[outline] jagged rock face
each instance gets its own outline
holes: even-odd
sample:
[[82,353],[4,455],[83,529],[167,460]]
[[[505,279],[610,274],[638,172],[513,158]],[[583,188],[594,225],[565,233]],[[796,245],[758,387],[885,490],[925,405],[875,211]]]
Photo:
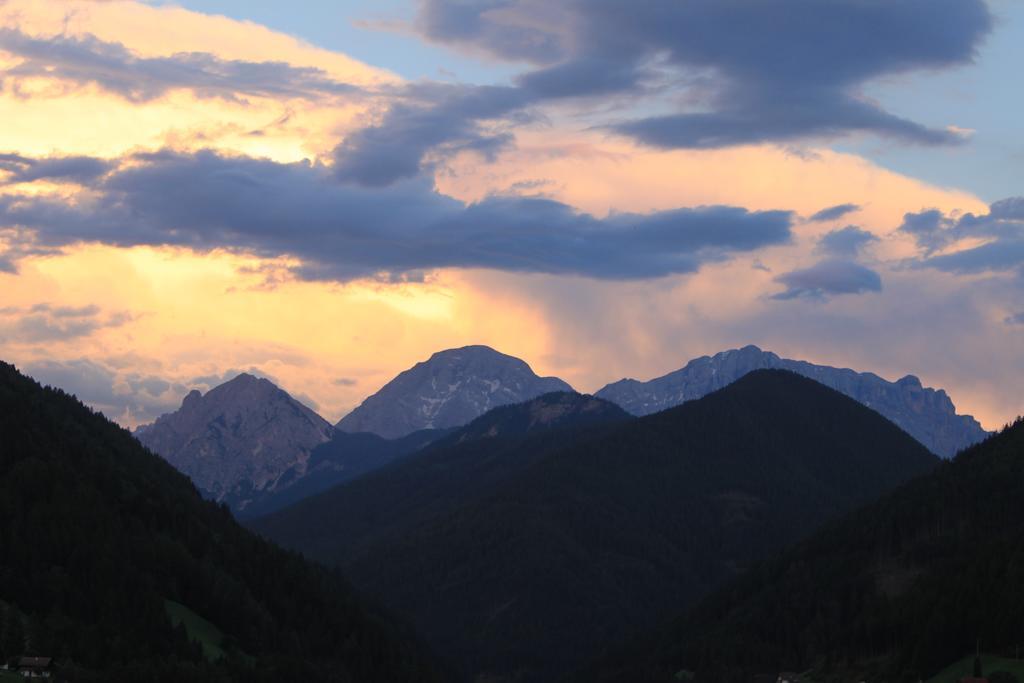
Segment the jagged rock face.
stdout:
[[336,428],[349,432],[371,432],[387,438],[398,438],[422,429],[442,429],[464,425],[495,407],[526,401],[546,393],[573,390],[568,384],[558,378],[537,376],[525,361],[498,352],[486,346],[470,346],[436,353],[428,359],[403,372],[340,421]]
[[949,458],[961,449],[984,439],[988,434],[972,416],[957,414],[953,403],[945,391],[923,387],[919,379],[909,375],[895,382],[889,382],[871,373],[862,373],[783,358],[754,346],[748,346],[741,349],[722,352],[710,357],[705,356],[689,362],[684,368],[647,382],[626,379],[607,385],[594,395],[613,402],[636,415],[647,415],[696,399],[730,384],[753,370],[767,368],[786,369],[815,380],[845,394],[885,416],[938,455]]
[[267,380],[244,374],[209,391],[205,396],[195,389],[186,396],[179,410],[161,417],[154,423],[136,431],[137,438],[152,451],[160,455],[186,475],[208,496],[227,503],[236,509],[244,509],[253,496],[272,490],[284,472],[301,473],[314,447],[329,440],[333,432],[331,425],[313,411]]

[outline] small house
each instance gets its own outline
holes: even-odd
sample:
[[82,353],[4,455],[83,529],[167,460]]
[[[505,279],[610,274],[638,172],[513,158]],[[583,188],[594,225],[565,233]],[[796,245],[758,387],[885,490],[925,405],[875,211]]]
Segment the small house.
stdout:
[[52,673],[52,658],[48,657],[22,657],[18,659],[17,668],[17,673],[21,676],[27,678],[50,678]]

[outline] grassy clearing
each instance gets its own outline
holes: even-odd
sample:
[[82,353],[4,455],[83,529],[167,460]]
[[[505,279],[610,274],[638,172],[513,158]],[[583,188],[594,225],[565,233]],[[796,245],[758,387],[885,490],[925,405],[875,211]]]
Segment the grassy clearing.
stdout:
[[215,661],[227,656],[221,646],[224,636],[221,630],[216,626],[203,618],[184,605],[170,600],[165,600],[165,608],[172,622],[176,627],[179,623],[183,623],[190,639],[197,641],[201,644],[204,654],[209,661]]
[[[997,657],[997,656],[983,653],[981,657],[983,675],[987,676],[996,671],[1006,671],[1016,675],[1019,680],[1024,681],[1024,659],[1020,660]],[[964,677],[969,677],[973,675],[974,655],[969,655],[948,667],[933,678],[929,679],[928,683],[955,683]]]

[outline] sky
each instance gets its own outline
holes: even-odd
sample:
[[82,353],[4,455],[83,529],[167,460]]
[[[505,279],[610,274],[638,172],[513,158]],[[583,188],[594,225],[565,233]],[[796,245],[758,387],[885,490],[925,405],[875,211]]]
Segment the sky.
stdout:
[[1024,134],[1019,123],[1024,90],[1014,87],[1024,60],[1024,3],[1019,0],[650,0],[521,0],[251,1],[0,0],[0,358],[71,392],[130,428],[176,408],[190,388],[208,389],[244,370],[267,376],[334,422],[400,371],[444,348],[485,343],[589,393],[623,377],[649,379],[680,367],[692,358],[752,343],[790,358],[874,372],[892,381],[910,373],[950,394],[958,409],[994,429],[1024,412],[1024,246]]

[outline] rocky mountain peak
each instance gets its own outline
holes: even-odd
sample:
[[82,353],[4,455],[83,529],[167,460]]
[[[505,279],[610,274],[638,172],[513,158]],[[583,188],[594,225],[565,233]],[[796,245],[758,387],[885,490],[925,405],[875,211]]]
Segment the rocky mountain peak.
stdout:
[[141,442],[190,477],[202,491],[219,500],[229,499],[233,505],[245,508],[246,491],[272,489],[283,472],[301,470],[313,448],[329,439],[334,430],[328,422],[267,379],[244,373],[202,395],[198,390],[189,391],[179,410],[161,417],[157,421],[135,433]]
[[422,429],[442,429],[464,425],[495,407],[522,402],[546,393],[573,390],[568,384],[555,377],[538,377],[525,361],[499,352],[487,346],[474,345],[437,352],[397,376],[338,423],[337,429],[350,432],[371,432],[387,438],[397,438]]

